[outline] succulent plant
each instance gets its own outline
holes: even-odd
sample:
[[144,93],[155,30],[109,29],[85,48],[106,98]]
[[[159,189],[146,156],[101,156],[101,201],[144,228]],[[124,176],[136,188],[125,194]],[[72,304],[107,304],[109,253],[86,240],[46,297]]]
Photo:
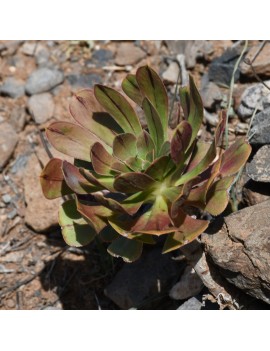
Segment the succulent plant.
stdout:
[[110,243],[107,250],[113,256],[122,257],[126,262],[131,262],[139,258],[144,244],[155,244],[157,237],[166,235],[162,253],[167,253],[189,243],[201,234],[209,224],[207,220],[196,218],[191,210],[196,208],[216,216],[224,211],[229,201],[228,191],[234,179],[235,175],[248,159],[251,149],[243,138],[238,139],[225,152],[220,146],[225,126],[225,111],[222,112],[212,143],[200,142],[197,137],[203,118],[203,105],[197,89],[190,75],[189,87],[182,87],[179,92],[180,96],[182,121],[172,131],[168,123],[169,115],[168,96],[165,88],[157,73],[151,67],[143,66],[137,70],[136,75],[128,74],[121,86],[126,95],[143,110],[147,125],[144,129],[130,101],[117,91],[102,85],[95,85],[94,89],[84,89],[77,92],[71,99],[70,112],[76,122],[53,122],[45,132],[51,145],[60,152],[74,158],[74,163],[54,158],[49,161],[40,176],[41,184],[45,198],[52,199],[68,195],[69,199],[62,204],[59,211],[59,221],[64,239],[69,246],[81,246],[90,243],[97,235],[103,240]]

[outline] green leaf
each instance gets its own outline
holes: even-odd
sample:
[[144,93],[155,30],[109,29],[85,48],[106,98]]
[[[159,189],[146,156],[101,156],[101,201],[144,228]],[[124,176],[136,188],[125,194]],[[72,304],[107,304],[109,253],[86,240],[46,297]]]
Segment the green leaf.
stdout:
[[59,223],[62,230],[62,234],[65,241],[68,245],[78,247],[86,245],[90,243],[95,237],[96,233],[93,228],[89,225],[77,210],[75,200],[69,200],[62,204],[59,210]]
[[172,161],[169,156],[162,156],[151,163],[149,167],[145,170],[145,174],[158,181],[162,181],[166,176],[172,169],[174,167],[174,163]]
[[170,153],[170,151],[171,145],[169,141],[165,141],[161,147],[159,152],[158,157],[164,156],[168,156]]
[[156,183],[154,179],[147,175],[143,173],[137,172],[129,172],[116,177],[114,184],[114,187],[117,191],[125,193],[133,193],[138,192],[144,190],[151,190],[148,188],[150,188]]
[[206,204],[205,211],[206,211],[215,216],[219,215],[221,213],[226,209],[229,199],[229,197],[228,190],[232,183],[234,179],[234,177],[227,177],[219,180],[214,183],[210,188],[207,194]]
[[146,118],[149,131],[151,137],[153,141],[155,146],[156,154],[159,154],[161,148],[165,140],[164,139],[164,135],[160,118],[157,112],[153,106],[149,101],[149,100],[145,98],[142,105]]
[[63,161],[56,158],[52,158],[47,164],[44,168],[40,175],[40,182],[41,186],[44,196],[48,199],[54,199],[74,192],[69,188],[64,179],[64,176],[62,170],[62,165]]
[[68,185],[75,193],[80,194],[86,194],[94,192],[103,189],[103,187],[98,185],[100,184],[94,182],[90,182],[81,174],[79,169],[77,167],[66,161],[63,161],[63,163],[62,168],[65,180]]
[[108,226],[103,229],[99,234],[99,238],[104,242],[111,242],[119,237],[119,235],[112,227],[108,225]]
[[97,140],[103,144],[107,144],[108,146],[112,146],[113,140],[115,136],[115,133],[119,133],[123,132],[121,128],[117,125],[111,116],[110,116],[96,99],[94,93],[93,89],[83,89],[74,94],[72,98],[69,106],[70,112],[74,119],[82,126],[87,129],[96,136]]
[[246,163],[251,152],[251,147],[246,141],[245,143],[245,138],[239,138],[224,152],[222,156],[222,160],[220,169],[220,173],[223,177],[232,175],[239,171],[242,166]]
[[130,157],[134,157],[137,153],[137,149],[136,145],[137,141],[136,137],[133,134],[129,133],[123,133],[125,134],[120,134],[115,137],[113,144],[113,152],[114,156],[115,156],[122,161],[124,161]]
[[139,134],[137,140],[137,146],[138,156],[143,159],[145,160],[146,159],[146,155],[154,149],[154,143],[151,137],[147,131],[143,130],[142,133]]
[[[54,148],[62,153],[81,160],[90,161],[90,149],[93,144],[99,140],[86,129],[78,125],[72,123],[66,122],[53,122],[46,130],[46,134],[48,139],[50,143]],[[109,150],[111,150],[109,146],[104,146]]]
[[138,117],[129,102],[120,93],[113,89],[102,85],[95,85],[94,91],[96,98],[99,102],[114,119],[123,130],[123,131],[127,133],[131,133],[137,135],[143,130],[140,123]]
[[143,66],[138,69],[136,74],[136,78],[138,83],[139,88],[144,96],[148,99],[157,112],[160,118],[163,131],[165,139],[167,137],[168,115],[168,98],[166,90],[164,85],[162,81],[156,72],[148,66]]
[[112,192],[116,191],[115,190],[113,186],[114,180],[115,178],[112,176],[103,176],[96,174],[98,173],[90,172],[82,168],[80,168],[79,171],[87,180],[90,183],[97,186],[103,188],[101,189],[106,189]]
[[173,160],[175,164],[179,164],[184,158],[185,153],[190,143],[191,138],[192,134],[192,130],[191,126],[188,122],[184,121],[182,121],[177,127],[172,138],[171,143],[171,150],[170,148],[171,154],[172,160]]
[[137,104],[140,106],[142,105],[143,97],[139,88],[136,78],[136,76],[132,74],[128,74],[122,83],[122,88],[126,95]]
[[130,263],[136,261],[140,257],[142,253],[143,243],[136,240],[133,240],[127,239],[123,237],[119,237],[119,238],[115,240],[109,245],[108,249],[107,249],[110,254],[115,257],[121,257],[125,262]]
[[187,87],[182,87],[179,89],[179,93],[181,106],[183,110],[185,119],[188,120],[189,113],[190,107],[190,100],[189,91]]
[[189,76],[189,93],[190,95],[189,100],[190,104],[189,111],[188,119],[187,119],[190,124],[192,128],[192,136],[190,141],[190,145],[192,144],[195,139],[196,138],[201,126],[203,118],[203,105],[202,100],[194,82],[192,76]]

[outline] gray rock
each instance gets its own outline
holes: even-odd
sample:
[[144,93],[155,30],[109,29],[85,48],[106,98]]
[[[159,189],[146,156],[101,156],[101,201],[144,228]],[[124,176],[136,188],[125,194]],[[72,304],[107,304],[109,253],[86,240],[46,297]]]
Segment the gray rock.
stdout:
[[224,223],[220,230],[212,234],[203,234],[202,239],[209,258],[218,269],[220,273],[227,281],[246,293],[258,299],[270,304],[270,253],[269,246],[270,242],[269,227],[270,199],[256,205],[245,208],[224,218]]
[[239,135],[239,134],[242,135],[246,135],[246,134],[248,131],[249,127],[248,123],[243,123],[239,122],[239,124],[238,122],[235,128],[235,133]]
[[176,83],[177,81],[178,76],[179,72],[179,66],[176,62],[172,61],[167,68],[163,73],[162,76],[163,80],[167,81],[171,83]]
[[185,269],[178,283],[176,283],[170,291],[169,295],[172,299],[179,300],[184,300],[200,293],[204,286],[204,285],[199,277],[195,271],[192,267],[188,265]]
[[173,261],[170,254],[161,255],[160,248],[153,248],[151,251],[145,252],[139,260],[131,264],[125,264],[121,270],[117,273],[112,282],[105,290],[105,295],[108,297],[122,309],[129,309],[133,307],[138,307],[146,299],[152,296],[166,291],[172,282],[179,274],[183,268],[183,263],[175,261]]
[[62,72],[58,70],[44,67],[45,68],[40,68],[34,71],[30,76],[27,81],[25,86],[27,94],[32,95],[48,91],[52,89],[56,86],[62,83],[64,79],[64,76]]
[[5,204],[9,204],[11,201],[11,196],[8,194],[4,194],[2,197],[2,199]]
[[252,160],[247,166],[247,173],[249,177],[255,181],[264,182],[270,182],[270,145],[264,145],[258,150],[256,154]]
[[0,172],[4,166],[5,166],[12,154],[18,141],[18,136],[13,127],[8,122],[4,122],[0,124],[0,156],[1,154],[0,161]]
[[204,107],[209,109],[213,109],[217,103],[222,101],[222,94],[219,88],[216,84],[212,82],[208,82],[200,91]]
[[249,206],[253,206],[269,199],[270,199],[270,183],[256,182],[251,179],[247,181],[243,187],[242,192],[242,200],[245,205]]
[[120,66],[131,65],[138,63],[141,60],[146,57],[146,53],[143,50],[136,46],[132,43],[126,42],[122,42],[124,43],[120,43],[117,49],[115,61],[116,64]]
[[204,110],[204,117],[207,123],[211,125],[212,126],[217,126],[219,121],[218,115],[216,114],[209,113],[207,110]]
[[76,74],[68,75],[67,78],[68,81],[72,87],[77,88],[87,88],[92,87],[96,84],[98,84],[102,83],[102,79],[100,75],[93,73],[89,73],[91,74],[80,75],[82,74]]
[[90,61],[90,62],[94,61],[98,67],[102,67],[103,65],[107,64],[112,60],[114,56],[112,52],[112,51],[105,49],[98,49],[100,50],[95,50]]
[[201,302],[195,297],[193,297],[183,303],[177,310],[200,310],[202,306],[202,302]]
[[[230,48],[229,48],[219,57],[213,60],[209,66],[209,70],[208,72],[210,81],[213,81],[218,84],[222,85],[229,86],[232,76],[235,64],[237,60],[241,53],[242,46],[236,45]],[[235,83],[239,79],[240,73],[239,68],[235,74]]]
[[34,56],[35,52],[36,51],[38,47],[38,43],[26,41],[21,47],[20,51],[24,54],[28,56]]
[[0,50],[1,57],[2,56],[11,56],[15,54],[19,47],[24,41],[22,40],[9,40],[11,41],[6,41],[5,43],[1,45]]
[[0,94],[4,96],[8,96],[12,98],[18,98],[24,95],[25,91],[24,84],[24,82],[13,77],[6,78],[3,84],[0,88]]
[[22,131],[25,125],[26,119],[26,112],[24,107],[18,105],[13,108],[10,115],[10,121],[9,119],[10,124],[14,127],[15,131],[18,132]]
[[[237,112],[238,112],[239,116],[244,119],[249,118],[253,113],[256,108],[259,111],[263,110],[263,104],[264,98],[266,98],[269,93],[268,89],[263,85],[263,84],[260,83],[247,87],[241,97],[241,102]],[[269,81],[264,82],[266,83],[270,83]]]
[[250,133],[250,141],[249,139],[250,144],[259,145],[270,144],[270,108],[267,109],[262,111],[256,114],[253,121],[252,126]]
[[53,63],[53,62],[50,61],[50,53],[48,49],[44,47],[43,47],[39,49],[36,54],[35,57],[37,65],[41,68],[42,67],[52,67]]
[[28,108],[33,118],[36,123],[40,124],[44,123],[53,117],[54,109],[55,108],[54,101],[50,93],[41,93],[43,94],[39,94],[31,96],[28,101]]

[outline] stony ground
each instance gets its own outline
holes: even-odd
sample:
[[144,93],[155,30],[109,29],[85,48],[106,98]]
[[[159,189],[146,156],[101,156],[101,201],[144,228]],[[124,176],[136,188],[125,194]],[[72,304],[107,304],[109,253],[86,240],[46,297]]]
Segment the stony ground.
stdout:
[[[60,200],[49,201],[43,198],[39,183],[39,174],[48,157],[42,145],[40,137],[47,125],[56,120],[70,120],[68,105],[73,92],[82,87],[91,87],[96,83],[106,84],[119,89],[122,80],[128,72],[135,72],[140,65],[149,64],[161,74],[172,97],[177,83],[180,68],[180,84],[187,84],[189,72],[194,76],[201,93],[205,108],[205,115],[201,138],[209,140],[217,123],[219,110],[228,106],[232,73],[243,48],[243,42],[231,41],[101,41],[1,41],[0,46],[0,286],[0,309],[108,309],[131,308],[177,309],[186,300],[184,308],[205,308],[204,298],[207,292],[186,265],[179,254],[160,256],[160,249],[147,252],[140,261],[132,265],[127,265],[108,256],[103,243],[95,242],[82,249],[69,248],[64,244],[57,222],[57,210]],[[269,145],[270,141],[270,80],[270,43],[250,40],[245,54],[246,61],[242,61],[236,73],[230,112],[229,137],[230,142],[240,135],[247,135],[255,153],[259,150],[247,168],[236,189],[232,208],[250,206],[268,199],[270,195]],[[187,293],[181,296],[180,301],[175,300],[174,290],[170,291],[181,275],[187,280]],[[51,149],[54,156],[58,153]]]

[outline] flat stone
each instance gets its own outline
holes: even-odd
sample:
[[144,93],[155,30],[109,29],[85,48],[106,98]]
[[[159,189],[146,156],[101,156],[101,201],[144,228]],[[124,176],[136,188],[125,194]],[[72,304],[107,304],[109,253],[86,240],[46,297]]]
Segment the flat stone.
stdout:
[[[237,111],[239,116],[244,119],[251,117],[256,107],[258,111],[259,111],[263,110],[264,106],[263,105],[264,97],[268,97],[266,96],[269,95],[269,91],[263,84],[259,83],[253,85],[246,88],[241,97],[241,101]],[[265,81],[265,83],[270,85],[270,81]]]
[[110,285],[105,288],[105,295],[109,298],[122,309],[128,309],[140,306],[144,300],[150,297],[164,292],[172,282],[179,274],[183,268],[183,263],[172,260],[171,254],[161,255],[160,248],[154,248],[149,251],[144,252],[141,258],[137,261],[131,264],[125,264],[118,272]]
[[7,96],[13,98],[18,98],[24,95],[25,93],[24,82],[21,80],[17,79],[13,77],[8,77],[10,78],[6,78],[2,86],[0,86],[0,94],[4,96]]
[[1,154],[0,161],[0,171],[1,171],[8,161],[12,154],[15,148],[18,141],[18,135],[15,131],[11,124],[8,123],[8,122],[4,122],[0,124],[0,156]]
[[[270,76],[270,43],[267,42],[264,46],[263,48],[252,64],[254,68],[254,69],[258,75],[269,76]],[[243,61],[240,65],[240,69],[241,73],[247,76],[254,76],[254,74],[250,66]],[[260,42],[257,46],[252,46],[252,47],[249,51],[245,57],[245,59],[247,59],[252,60],[256,54],[261,44]]]
[[175,62],[174,61],[170,63],[167,69],[163,72],[162,76],[163,80],[164,80],[171,83],[177,83],[177,80],[179,72],[179,65]]
[[10,114],[10,121],[9,119],[10,124],[14,127],[15,131],[18,132],[22,131],[25,125],[26,119],[26,112],[24,106],[16,105],[12,110]]
[[223,97],[221,92],[219,88],[216,84],[212,82],[208,82],[200,91],[200,95],[201,95],[204,107],[209,109],[213,109],[218,102],[221,102]]
[[45,67],[36,70],[31,74],[26,83],[25,89],[26,89],[27,94],[32,95],[48,91],[52,89],[63,82],[64,78],[64,76],[62,72],[56,69],[52,69]]
[[259,149],[254,157],[250,163],[246,166],[248,176],[255,181],[264,182],[270,182],[270,145],[264,145]]
[[270,108],[267,108],[267,109],[260,112],[255,115],[250,133],[251,138],[249,139],[250,144],[259,145],[270,144]]
[[67,76],[67,79],[69,83],[72,87],[77,89],[82,88],[88,88],[92,87],[96,84],[98,84],[102,83],[102,79],[101,76],[95,73],[91,73],[89,74],[84,74],[86,75],[78,74],[72,74]]
[[202,306],[202,302],[199,301],[196,297],[192,297],[183,303],[177,310],[200,310]]
[[[46,232],[52,227],[58,226],[58,210],[62,199],[48,200],[44,197],[39,180],[39,177],[42,170],[40,166],[39,162],[35,154],[32,154],[29,158],[25,169],[23,181],[24,185],[24,191],[25,199],[27,206],[25,212],[25,221],[27,225],[28,225],[37,232]],[[45,165],[47,161],[48,163],[48,158],[45,152],[40,150],[38,155],[42,155],[42,160]]]
[[55,106],[54,101],[51,94],[49,93],[41,93],[43,94],[32,95],[28,100],[28,108],[33,118],[36,123],[40,124],[44,123],[53,117],[54,110]]
[[133,44],[134,43],[124,42],[125,43],[120,43],[117,49],[115,61],[116,64],[120,66],[131,65],[138,63],[141,60],[146,57],[146,53],[141,49]]
[[184,272],[180,278],[180,281],[174,285],[169,294],[169,295],[172,299],[179,300],[184,300],[200,293],[204,286],[204,285],[199,277],[195,271],[192,267],[188,265],[185,269]]

